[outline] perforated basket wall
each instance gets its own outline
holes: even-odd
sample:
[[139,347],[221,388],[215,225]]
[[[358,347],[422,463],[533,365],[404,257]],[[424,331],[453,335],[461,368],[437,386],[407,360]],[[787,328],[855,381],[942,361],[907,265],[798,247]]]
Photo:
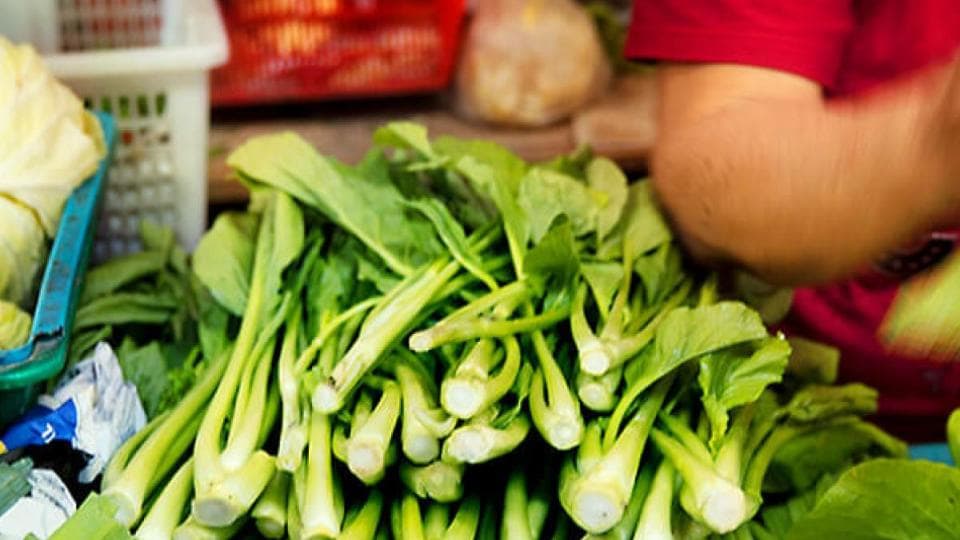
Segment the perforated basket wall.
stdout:
[[139,222],[144,218],[176,229],[180,241],[192,248],[206,227],[206,189],[207,139],[209,124],[209,70],[225,61],[227,54],[226,36],[215,0],[57,0],[55,24],[58,52],[44,56],[55,74],[84,98],[89,107],[111,113],[116,118],[119,139],[104,198],[94,257],[100,259],[138,249]]

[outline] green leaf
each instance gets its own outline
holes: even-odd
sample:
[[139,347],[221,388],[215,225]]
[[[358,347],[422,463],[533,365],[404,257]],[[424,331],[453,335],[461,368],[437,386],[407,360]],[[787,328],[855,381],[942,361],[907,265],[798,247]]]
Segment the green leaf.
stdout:
[[672,236],[666,223],[654,202],[652,193],[648,181],[630,184],[626,206],[623,210],[623,240],[624,244],[623,255],[625,259],[631,260],[671,240]]
[[633,270],[638,275],[643,286],[643,297],[647,306],[653,306],[662,302],[682,280],[685,274],[682,267],[682,257],[680,251],[674,244],[668,242],[662,244],[652,252],[638,257],[634,263]]
[[786,339],[772,338],[766,340],[752,354],[744,355],[742,351],[726,349],[704,356],[699,360],[700,368],[698,381],[703,393],[702,402],[711,426],[711,447],[716,448],[727,431],[730,409],[756,401],[767,386],[781,381],[791,349]]
[[139,229],[144,251],[156,251],[168,256],[176,245],[175,233],[172,228],[158,225],[148,220],[141,220]]
[[547,169],[570,176],[578,180],[587,180],[587,169],[590,163],[593,159],[593,153],[589,146],[584,145],[579,147],[571,153],[559,156],[549,161],[537,164],[538,167]]
[[406,211],[405,199],[393,184],[369,178],[352,168],[320,155],[310,144],[295,134],[287,133],[250,138],[227,158],[228,165],[254,184],[272,186],[315,208],[356,237],[383,260],[392,270],[402,275],[409,275],[419,266],[435,258],[442,250],[430,224],[420,216]]
[[262,279],[262,291],[265,300],[261,305],[259,321],[262,325],[270,319],[280,301],[280,291],[283,280],[283,271],[297,259],[304,247],[304,225],[302,211],[289,195],[280,191],[272,191],[259,227],[251,282],[256,279]]
[[203,357],[210,359],[216,358],[226,349],[229,344],[228,332],[230,315],[220,303],[214,300],[208,289],[203,286],[197,278],[193,277],[191,281],[196,308],[196,317],[197,333]]
[[907,445],[873,425],[863,421],[858,420],[844,425],[826,427],[807,434],[801,435],[787,443],[779,449],[769,469],[768,478],[778,478],[785,488],[795,492],[810,489],[824,474],[838,474],[855,464],[875,457],[890,457],[905,458],[907,454]]
[[[330,247],[326,256],[320,258],[312,269],[306,285],[305,303],[307,310],[307,324],[308,334],[312,336],[317,334],[325,312],[338,313],[345,307],[354,290],[355,282],[359,276],[363,279],[373,279],[366,275],[367,269],[358,270],[358,260],[366,261],[366,257],[358,257],[358,253],[362,247],[353,237],[335,234],[332,238]],[[386,271],[380,271],[377,275],[385,275]],[[390,286],[385,281],[381,286]]]
[[606,195],[597,216],[597,233],[599,238],[604,238],[612,231],[620,219],[627,201],[628,195],[627,179],[619,167],[612,161],[606,158],[599,157],[590,161],[586,169],[587,184],[595,191]]
[[767,337],[767,332],[757,313],[742,303],[726,301],[715,304],[692,308],[684,307],[676,308],[667,315],[657,329],[653,351],[656,360],[644,372],[652,368],[664,374],[690,359],[734,345]]
[[411,122],[401,121],[395,121],[377,129],[373,136],[373,140],[376,144],[401,148],[412,149],[428,160],[428,163],[437,163],[439,157],[434,151],[428,137],[427,129],[422,125]]
[[945,465],[931,462],[882,459],[865,462],[846,471],[824,495],[809,514],[797,522],[788,535],[788,540],[819,540],[837,538],[848,540],[940,540],[955,539],[960,528],[960,471]]
[[168,386],[167,372],[168,368],[166,359],[158,342],[154,341],[145,346],[137,348],[131,341],[125,341],[117,352],[119,363],[125,378],[137,387],[137,391],[148,417],[152,418],[158,414],[160,402]]
[[527,166],[522,160],[504,148],[488,141],[466,141],[448,137],[440,137],[434,143],[434,149],[442,155],[447,156],[454,170],[465,177],[477,191],[487,196],[494,204],[500,213],[514,263],[519,269],[523,260],[530,235],[528,218],[517,200],[521,182],[526,174]]
[[865,415],[875,413],[877,409],[878,399],[878,392],[874,389],[859,383],[853,383],[841,386],[831,386],[809,385],[798,391],[784,407],[783,412],[791,422],[798,423],[820,422],[829,419],[847,415]]
[[536,246],[529,250],[523,262],[523,269],[530,283],[539,294],[550,292],[553,296],[563,292],[569,292],[572,301],[572,290],[576,284],[576,278],[579,273],[579,259],[570,222],[564,217],[560,217],[550,230]]
[[430,220],[444,244],[452,256],[468,271],[492,289],[498,287],[495,281],[483,268],[483,264],[479,255],[474,252],[469,245],[464,229],[456,220],[444,204],[435,198],[424,198],[407,203],[413,208],[421,213]]
[[357,279],[360,281],[366,281],[372,284],[380,293],[385,294],[394,289],[402,281],[394,274],[392,274],[375,261],[371,261],[368,257],[358,256],[356,262]]
[[839,350],[828,345],[797,337],[788,338],[792,351],[786,371],[790,375],[805,383],[826,384],[832,384],[836,381],[840,358]]
[[151,324],[160,324],[169,321],[179,304],[177,299],[168,293],[145,293],[119,292],[98,298],[83,306],[77,310],[74,326],[75,331],[103,325],[112,325],[138,323]]
[[605,197],[593,191],[585,184],[569,176],[547,169],[535,168],[529,170],[519,185],[518,204],[527,216],[531,241],[538,242],[545,235],[557,216],[566,215],[570,221],[574,235],[578,237],[596,230],[598,216]]
[[247,301],[250,284],[250,276],[252,269],[257,219],[256,214],[240,213],[225,213],[218,216],[210,230],[201,238],[193,255],[193,269],[198,278],[210,291],[213,297],[232,314],[242,317]]
[[105,340],[112,335],[112,326],[102,326],[102,327],[81,331],[74,331],[70,338],[70,348],[68,365],[71,366],[82,359],[98,342]]
[[600,312],[607,312],[622,281],[623,268],[620,264],[613,262],[584,262],[581,266],[581,271],[585,280],[590,286],[595,302],[602,307]]
[[785,502],[775,505],[767,504],[760,510],[760,519],[763,523],[763,527],[756,521],[750,523],[752,531],[758,528],[769,536],[757,536],[758,540],[763,540],[770,538],[782,539],[786,537],[795,523],[806,516],[815,506],[819,500],[836,481],[837,476],[825,475],[820,478],[814,487],[790,498]]
[[128,284],[146,276],[160,272],[166,264],[168,256],[166,252],[158,251],[142,251],[112,259],[90,270],[84,277],[83,291],[79,303],[83,305],[98,297],[114,292]]

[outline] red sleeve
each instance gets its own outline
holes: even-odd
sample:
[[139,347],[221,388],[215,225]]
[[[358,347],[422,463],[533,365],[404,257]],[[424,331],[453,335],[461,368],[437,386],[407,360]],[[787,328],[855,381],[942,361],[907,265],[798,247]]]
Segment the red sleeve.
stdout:
[[782,70],[809,78],[828,88],[835,85],[846,45],[855,23],[852,0],[635,0],[631,25],[626,46],[626,57],[638,60],[663,60],[685,62],[738,63]]

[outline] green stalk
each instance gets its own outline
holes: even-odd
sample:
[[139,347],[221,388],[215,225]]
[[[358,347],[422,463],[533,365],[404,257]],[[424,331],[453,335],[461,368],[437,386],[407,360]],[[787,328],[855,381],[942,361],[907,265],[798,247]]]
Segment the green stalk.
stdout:
[[526,415],[520,414],[515,417],[505,428],[498,429],[484,422],[471,422],[454,429],[444,443],[442,450],[442,459],[447,462],[476,464],[486,462],[509,453],[518,447],[526,437],[530,429],[530,423]]
[[752,403],[743,407],[737,412],[724,440],[717,452],[715,460],[717,470],[723,476],[732,482],[739,484],[743,483],[744,461],[747,457],[743,452],[750,433],[750,429],[755,413],[755,407]]
[[306,465],[302,465],[292,476],[287,501],[287,532],[290,540],[301,540],[303,537],[303,524],[300,511],[303,501],[304,494],[306,490]]
[[364,322],[354,343],[335,367],[328,380],[322,382],[314,389],[312,402],[315,410],[322,413],[332,413],[340,410],[346,398],[355,388],[362,378],[376,363],[389,346],[393,344],[409,327],[443,287],[458,271],[459,263],[438,261],[427,268],[419,275],[404,281],[393,291],[372,311]]
[[445,376],[440,387],[440,402],[444,409],[452,415],[462,419],[467,419],[486,408],[481,405],[486,395],[486,384],[490,377],[490,373],[500,361],[502,356],[492,339],[482,339],[474,343],[462,360]]
[[444,536],[444,540],[473,540],[477,533],[480,520],[480,512],[481,506],[479,498],[474,495],[470,495],[460,505]]
[[411,493],[405,493],[401,500],[401,528],[403,540],[426,540],[418,501]]
[[651,375],[642,374],[627,386],[614,410],[610,415],[605,435],[604,445],[609,447],[613,444],[622,424],[632,405],[640,395],[656,381],[658,377]]
[[645,347],[652,341],[660,324],[670,312],[674,308],[680,305],[689,295],[690,282],[685,281],[683,285],[676,291],[659,307],[656,315],[640,330],[636,333],[628,336],[622,336],[618,333],[608,336],[605,332],[601,334],[598,344],[589,349],[587,354],[581,353],[580,366],[583,371],[589,374],[599,376],[625,363],[636,356]]
[[463,495],[463,489],[462,480],[464,469],[463,465],[449,463],[441,461],[435,461],[425,466],[416,466],[405,462],[401,464],[399,472],[401,480],[407,488],[421,498],[428,498],[441,503],[449,503],[460,499]]
[[[342,358],[349,349],[357,335],[361,326],[366,318],[358,315],[347,319],[340,328],[334,351],[335,358]],[[335,362],[326,365],[324,369],[326,373],[332,372]]]
[[542,536],[557,492],[557,482],[550,476],[553,472],[556,462],[551,463],[552,460],[544,460],[544,466],[540,468],[539,477],[535,478],[535,483],[532,489],[528,491],[527,500],[527,507],[528,525],[533,537],[538,538]]
[[339,540],[374,540],[378,530],[384,502],[382,494],[379,490],[373,490],[358,512],[350,519],[346,523],[338,539]]
[[340,533],[344,511],[342,494],[333,470],[331,441],[332,437],[331,420],[329,416],[315,412],[312,416],[308,445],[307,472],[303,506],[300,513],[303,526],[302,535],[304,539],[335,537]]
[[480,513],[480,519],[478,527],[477,536],[477,540],[498,540],[500,529],[500,514],[499,503],[493,497],[489,497],[485,502]]
[[444,409],[452,415],[461,419],[469,419],[495,403],[511,389],[521,366],[521,360],[519,346],[515,338],[505,338],[506,358],[499,372],[491,377],[490,373],[499,363],[501,355],[491,339],[478,340],[465,357],[444,379],[441,386],[441,403]]
[[418,352],[424,352],[444,345],[477,339],[492,338],[502,338],[544,330],[566,319],[569,315],[569,308],[556,308],[538,314],[507,320],[482,318],[468,321],[460,321],[443,326],[431,328],[428,335],[417,335],[411,336],[410,345],[411,350]]
[[195,436],[202,420],[202,415],[198,414],[192,418],[190,422],[187,426],[177,437],[167,450],[163,458],[158,465],[158,471],[164,471],[163,475],[158,474],[153,476],[147,486],[147,493],[153,493],[156,488],[167,480],[167,473],[172,470],[180,464],[195,440]]
[[426,464],[440,456],[440,440],[452,431],[456,423],[456,419],[452,417],[441,418],[445,413],[437,409],[434,397],[427,386],[431,383],[410,363],[402,359],[397,364],[395,370],[402,394],[401,445],[404,455],[416,464]]
[[235,398],[233,390],[239,388],[234,379],[227,381],[232,374],[229,369],[212,401],[199,432],[195,447],[197,470],[195,477],[195,498],[193,514],[200,523],[213,527],[224,527],[236,521],[242,515],[247,513],[273,477],[275,468],[274,458],[262,451],[257,451],[266,420],[270,390],[268,386],[272,363],[274,336],[264,339],[268,344],[260,355],[249,355],[245,362],[256,362],[248,387],[249,397],[239,416],[232,416],[226,446],[220,452],[220,436],[230,400]]
[[584,406],[593,411],[604,413],[612,411],[616,406],[618,398],[617,390],[623,377],[623,365],[614,368],[599,376],[591,375],[579,370],[576,378],[577,394]]
[[526,479],[522,469],[516,467],[509,475],[506,485],[503,514],[501,524],[501,538],[505,538],[521,540],[535,540],[530,527],[530,519],[528,513],[528,500],[526,486]]
[[635,484],[634,490],[623,517],[611,530],[599,535],[595,535],[588,533],[584,535],[583,540],[629,540],[633,538],[648,492],[652,484],[653,479],[656,469],[646,465],[642,470]]
[[594,463],[580,463],[580,475],[571,481],[567,479],[561,486],[561,502],[574,522],[589,533],[602,534],[609,530],[622,520],[628,504],[633,493],[642,454],[649,434],[673,381],[671,377],[667,377],[656,385],[610,448],[604,449],[603,456]]
[[136,531],[135,538],[142,540],[166,540],[170,538],[185,514],[189,497],[192,491],[193,460],[191,457],[182,465],[162,490]]
[[777,453],[784,445],[796,438],[823,429],[846,425],[854,426],[858,419],[851,416],[835,418],[819,423],[799,425],[789,424],[780,426],[773,430],[756,451],[754,455],[748,457],[749,464],[745,472],[743,484],[745,492],[755,497],[759,497],[766,472]]
[[[161,478],[165,477],[176,461],[171,459],[171,448],[184,433],[190,433],[192,420],[200,413],[227,367],[228,353],[225,353],[208,367],[202,378],[160,424],[156,426],[139,447],[120,475],[111,474],[112,483],[102,492],[118,506],[116,518],[121,523],[129,527],[138,520],[141,514],[144,501],[151,487]],[[194,431],[190,436],[198,433]]]
[[104,470],[101,481],[101,488],[105,490],[118,481],[132,457],[146,439],[150,435],[155,431],[157,427],[163,423],[169,415],[171,411],[165,411],[146,424],[143,428],[125,441],[117,450],[111,458]]
[[476,399],[463,403],[463,399],[459,400],[445,394],[456,391],[456,384],[443,394],[447,397],[446,402],[450,404],[459,403],[466,406],[458,407],[459,418],[472,418],[498,401],[512,389],[519,373],[521,365],[520,346],[515,337],[509,336],[502,340],[506,353],[503,363],[497,373],[485,381],[482,392],[482,399]]
[[426,540],[443,540],[449,523],[449,507],[445,504],[433,502],[428,504],[424,519],[424,533]]
[[[233,522],[247,510],[235,501],[218,499],[213,492],[228,474],[224,469],[221,459],[221,443],[223,426],[227,423],[227,414],[233,404],[247,364],[256,360],[248,357],[259,329],[260,314],[264,300],[264,276],[266,261],[261,261],[259,241],[266,242],[265,223],[261,222],[257,253],[245,312],[227,368],[210,403],[198,433],[194,451],[196,460],[195,489],[198,499],[194,503],[194,514],[202,523],[214,526],[225,526]],[[264,470],[268,468],[263,458],[258,458],[258,462]],[[269,465],[273,467],[272,458]]]
[[277,460],[277,465],[282,470],[291,472],[299,468],[307,441],[304,411],[301,407],[300,386],[300,374],[296,368],[296,352],[300,335],[301,316],[296,309],[287,322],[278,361],[278,378],[282,405],[281,428]]
[[674,540],[671,522],[676,472],[670,460],[665,458],[658,467],[648,494],[642,508],[639,520],[632,538],[636,540]]
[[523,281],[517,281],[501,288],[492,290],[479,298],[459,308],[431,327],[411,334],[408,342],[410,349],[416,352],[425,352],[453,341],[445,341],[449,332],[453,329],[468,327],[478,323],[491,311],[496,311],[504,317],[508,316],[519,304],[529,298],[530,294],[529,287]]
[[271,344],[256,361],[256,367],[250,382],[246,405],[239,414],[231,417],[229,435],[224,450],[221,455],[221,461],[224,467],[229,471],[243,466],[248,458],[256,449],[259,445],[259,434],[264,423],[264,419],[269,390],[269,385],[273,359],[273,339]]
[[718,474],[713,468],[713,464],[703,462],[701,458],[663,432],[654,429],[650,435],[660,450],[673,465],[685,482],[688,497],[681,497],[681,502],[689,515],[702,522],[715,532],[721,534],[731,532],[748,520],[755,510],[755,504],[740,487]]
[[541,331],[534,331],[531,336],[540,368],[534,373],[530,388],[529,407],[532,419],[539,432],[550,445],[559,450],[567,450],[578,445],[583,437],[584,425],[579,406],[579,402],[570,389],[563,374],[547,344]]
[[389,523],[393,540],[403,540],[404,537],[403,532],[402,505],[402,497],[398,497],[393,500],[390,508]]
[[297,358],[295,365],[297,374],[305,372],[316,355],[343,326],[356,318],[362,317],[365,312],[374,308],[380,303],[384,301],[384,297],[376,296],[364,300],[355,304],[343,312],[323,323],[319,332],[304,349]]
[[172,540],[228,540],[234,537],[242,528],[245,523],[245,519],[238,519],[235,523],[222,527],[210,527],[199,522],[192,514],[186,521],[174,530]]
[[286,532],[287,510],[287,500],[290,489],[290,474],[278,469],[275,473],[273,478],[265,491],[258,500],[251,511],[251,517],[255,520],[258,531],[266,538],[282,538]]
[[595,372],[594,366],[604,366],[609,363],[608,359],[613,355],[607,350],[605,344],[599,339],[591,328],[587,320],[585,310],[585,304],[587,293],[587,288],[586,284],[581,283],[575,294],[570,316],[570,322],[571,334],[578,350],[580,373],[590,375],[588,371],[584,370],[583,365],[590,365]]
[[[665,412],[659,416],[661,422],[671,434],[673,438],[679,442],[692,454],[705,463],[713,463],[714,459],[702,438],[688,426],[689,414],[682,413],[679,419]],[[704,434],[704,439],[708,436]]]
[[551,540],[567,540],[573,536],[573,534],[570,530],[571,525],[571,521],[565,517],[561,516],[551,536]]
[[347,445],[347,464],[350,471],[367,485],[375,484],[383,478],[388,459],[391,442],[401,411],[401,388],[395,383],[389,382],[384,387],[379,401],[374,409],[358,428],[352,430]]

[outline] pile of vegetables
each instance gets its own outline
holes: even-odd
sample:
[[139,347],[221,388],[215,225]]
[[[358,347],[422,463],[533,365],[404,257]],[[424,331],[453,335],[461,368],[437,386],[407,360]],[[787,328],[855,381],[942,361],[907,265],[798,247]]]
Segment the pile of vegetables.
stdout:
[[[121,447],[103,475],[102,488],[67,526],[108,516],[140,538],[227,538],[254,527],[265,537],[316,538],[659,538],[779,538],[789,530],[788,508],[802,507],[846,469],[871,457],[904,457],[906,446],[861,418],[876,410],[876,392],[861,385],[835,386],[837,354],[830,348],[769,333],[754,308],[724,296],[715,275],[689,266],[659,213],[646,182],[631,183],[611,161],[582,152],[531,165],[492,143],[442,137],[431,141],[420,125],[393,122],[376,132],[373,149],[354,167],[324,156],[291,132],[251,139],[229,156],[228,163],[252,192],[248,211],[220,214],[189,260],[156,230],[144,229],[147,251],[90,271],[77,324],[82,348],[105,336],[119,343],[121,363],[146,397],[151,423]],[[136,377],[138,361],[159,365],[165,391],[143,390],[159,377]]]
[[95,117],[83,107],[81,100],[52,76],[35,50],[28,45],[15,45],[0,36],[0,113],[4,119],[4,128],[0,136],[0,350],[18,347],[28,339],[32,320],[26,310],[32,309],[37,281],[46,258],[48,242],[55,236],[64,203],[76,187],[94,172],[105,151],[102,133]]

